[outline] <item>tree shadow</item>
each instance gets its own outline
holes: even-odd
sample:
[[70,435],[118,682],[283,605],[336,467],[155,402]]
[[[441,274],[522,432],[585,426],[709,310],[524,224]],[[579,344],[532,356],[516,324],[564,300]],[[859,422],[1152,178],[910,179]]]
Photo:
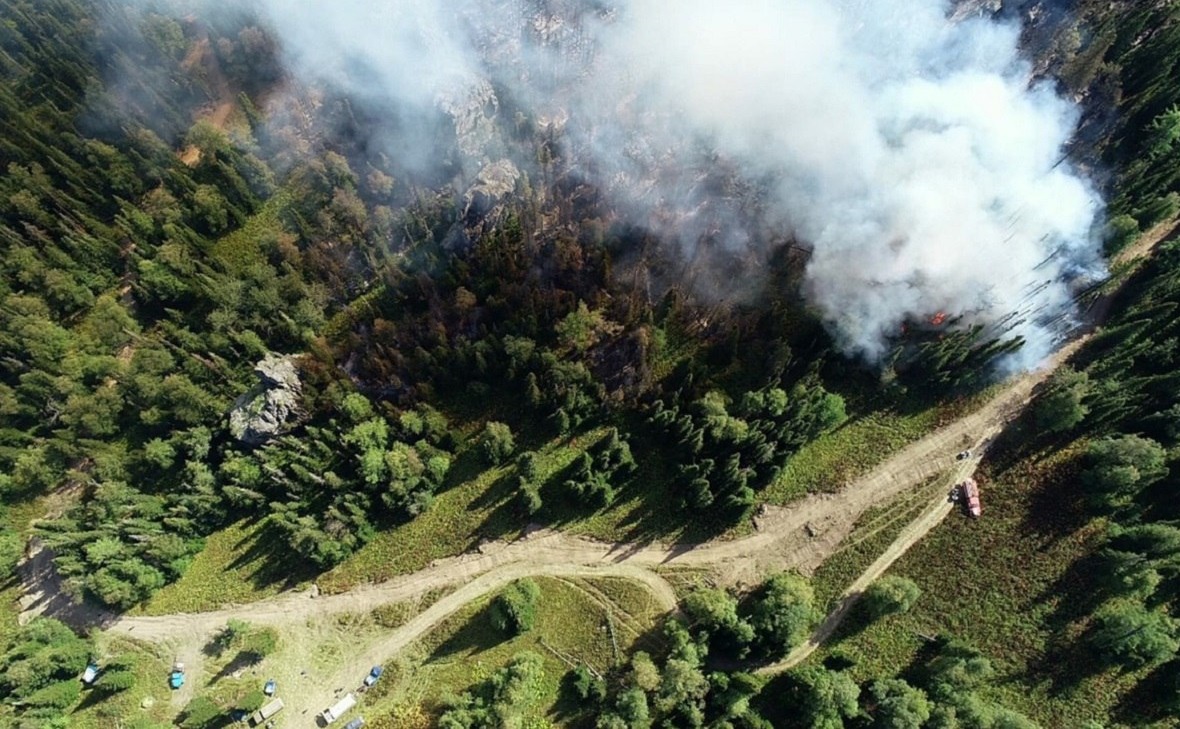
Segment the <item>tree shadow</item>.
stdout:
[[1073,691],[1085,680],[1102,673],[1109,668],[1097,655],[1088,642],[1092,629],[1089,629],[1071,639],[1059,631],[1055,632],[1052,642],[1046,647],[1044,656],[1040,662],[1028,668],[1026,676],[1018,677],[1022,684],[1034,684],[1047,680],[1050,695],[1056,697],[1067,695]]
[[98,687],[92,686],[84,689],[82,700],[71,710],[71,713],[77,714],[94,707],[105,702],[109,699],[118,695],[118,692],[111,692],[105,691]]
[[258,664],[258,657],[241,650],[237,655],[218,671],[210,680],[210,684],[214,684],[226,678],[239,671],[243,671]]
[[76,601],[57,571],[52,551],[42,545],[39,539],[33,537],[26,546],[26,556],[4,582],[5,587],[23,586],[23,593],[33,599],[21,606],[23,612],[32,613],[44,617],[57,619],[79,632],[84,633],[94,628],[106,628],[117,620],[118,614],[84,595],[80,601]]
[[578,467],[578,459],[573,459],[570,463],[551,474],[538,488],[542,503],[540,511],[534,516],[535,520],[548,526],[559,526],[566,525],[594,511],[580,502],[567,486],[566,482],[572,479]]
[[222,641],[223,632],[219,633],[204,644],[201,649],[202,654],[210,658],[218,658],[224,653],[226,649],[225,645]]
[[1129,726],[1147,726],[1175,716],[1175,712],[1180,706],[1167,707],[1167,699],[1160,700],[1164,697],[1175,697],[1180,683],[1180,659],[1173,659],[1154,668],[1129,691],[1123,695],[1112,711],[1112,717]]
[[[228,713],[222,713],[199,725],[204,729],[222,729],[230,726],[234,723]],[[187,706],[176,718],[176,726],[186,726],[192,714]]]
[[[839,601],[839,606],[836,611],[830,612],[824,622],[835,619],[838,623],[827,641],[834,648],[844,642],[852,640],[861,634],[879,620],[887,619],[888,615],[874,618],[860,599],[863,595],[863,591],[849,594]],[[822,624],[816,630],[823,630]]]
[[476,448],[470,447],[458,451],[454,456],[441,486],[437,489],[436,494],[444,493],[476,478],[488,468]]
[[618,540],[635,544],[646,544],[659,540],[686,547],[709,540],[729,530],[746,518],[747,514],[728,513],[718,505],[699,511],[694,511],[682,505],[680,495],[675,492],[673,480],[674,462],[651,436],[646,435],[642,423],[618,424],[620,432],[632,434],[628,439],[637,467],[634,473],[616,485],[616,494],[611,506],[597,507],[582,503],[566,485],[577,469],[576,460],[551,476],[540,487],[543,506],[535,518],[539,522],[551,527],[567,527],[598,512],[629,510],[627,516],[615,519],[615,526],[621,533]]
[[563,675],[559,686],[558,699],[552,710],[553,715],[561,726],[567,726],[576,729],[589,729],[595,726],[595,711],[598,707],[591,701],[582,699],[578,694],[574,686],[575,675],[572,669]]
[[[1048,542],[1040,547],[1047,550],[1051,544],[1076,533],[1090,522],[1092,517],[1085,507],[1085,498],[1077,498],[1081,465],[1077,458],[1065,462],[1053,465],[1049,471],[1044,473],[1036,487],[1028,490],[1029,505],[1025,512],[1025,517],[1020,528],[1022,533],[1048,538]],[[1018,479],[1020,474],[1011,474]]]
[[478,511],[492,507],[485,518],[470,536],[466,550],[475,547],[481,540],[488,539],[492,540],[514,538],[521,535],[530,519],[517,498],[515,486],[517,481],[516,470],[510,470],[493,481],[488,487],[469,507],[471,511]]
[[426,663],[438,662],[450,657],[460,657],[488,650],[512,637],[497,630],[492,623],[490,603],[471,616],[461,628],[436,648],[427,659]]
[[1180,489],[1180,468],[1172,465],[1170,474],[1143,490],[1136,500],[1137,508],[1142,508],[1141,520],[1145,523],[1149,522],[1170,521],[1180,520],[1180,503],[1173,497]]
[[[1074,433],[1052,434],[1037,425],[1032,408],[1024,408],[1016,417],[1007,423],[986,447],[987,455],[986,461],[996,478],[1005,478],[1015,469],[1026,462],[1035,462],[1054,454],[1076,438]],[[1048,385],[1040,383],[1033,391],[1031,397],[1034,402]]]
[[773,676],[764,686],[762,690],[751,702],[758,714],[770,722],[772,726],[784,729],[807,729],[812,725],[798,708],[807,704],[808,699],[804,685],[793,674],[793,670]]
[[490,507],[499,508],[506,501],[511,501],[515,493],[515,486],[517,478],[516,468],[511,468],[503,474],[494,479],[482,493],[472,500],[469,508],[473,511],[480,511]]
[[311,563],[290,547],[286,536],[276,527],[267,522],[233,545],[235,550],[241,553],[227,566],[231,570],[249,571],[247,578],[254,587],[261,590],[279,585],[283,590],[296,588],[299,584],[317,576],[320,571]]
[[1088,616],[1107,598],[1104,592],[1094,588],[1094,576],[1102,570],[1102,558],[1096,554],[1086,554],[1074,560],[1060,576],[1036,598],[1040,604],[1056,601],[1056,605],[1048,614],[1045,619],[1046,624],[1056,633],[1060,633],[1070,624]]

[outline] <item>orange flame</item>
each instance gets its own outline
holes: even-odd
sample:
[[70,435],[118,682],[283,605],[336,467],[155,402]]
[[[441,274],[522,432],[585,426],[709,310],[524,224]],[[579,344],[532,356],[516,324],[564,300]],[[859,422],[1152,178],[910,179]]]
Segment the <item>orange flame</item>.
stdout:
[[930,320],[930,324],[934,326],[940,326],[946,321],[947,317],[946,313],[940,311],[935,314]]

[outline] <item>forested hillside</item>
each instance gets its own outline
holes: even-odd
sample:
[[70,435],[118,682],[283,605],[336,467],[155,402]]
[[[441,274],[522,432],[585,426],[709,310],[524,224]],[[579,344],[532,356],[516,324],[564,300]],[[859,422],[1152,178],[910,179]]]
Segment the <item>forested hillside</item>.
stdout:
[[[470,170],[454,123],[439,123],[428,171],[389,151],[384,102],[305,84],[283,67],[280,42],[250,9],[203,13],[179,2],[127,3],[110,0],[3,0],[0,11],[0,500],[14,514],[52,496],[53,510],[30,517],[73,598],[121,611],[134,608],[183,575],[210,535],[243,519],[259,524],[292,581],[338,566],[381,532],[429,512],[434,497],[490,467],[511,468],[510,523],[558,525],[640,498],[655,517],[654,536],[711,536],[742,527],[774,488],[795,495],[820,485],[788,483],[792,456],[843,425],[965,400],[998,379],[997,363],[1023,346],[1019,337],[943,315],[889,333],[890,353],[873,364],[845,355],[801,290],[810,249],[786,235],[768,236],[769,258],[755,261],[716,244],[689,251],[627,222],[575,175],[580,162],[551,125],[506,106],[497,110],[495,141],[511,164]],[[1177,363],[1180,246],[1166,242],[1110,306],[1110,318],[1081,356],[1040,395],[1031,418],[996,450],[1001,465],[1060,451],[1078,454],[1074,490],[1102,526],[1102,545],[1092,556],[1094,597],[1086,641],[1109,669],[1143,670],[1144,717],[1171,725],[1178,682],[1175,610],[1180,543],[1174,495],[1180,434]],[[939,636],[917,663],[858,686],[838,661],[807,665],[772,684],[747,672],[797,646],[822,612],[806,580],[785,573],[741,596],[701,587],[655,640],[660,654],[638,653],[610,676],[571,671],[566,688],[578,707],[569,720],[595,726],[1024,727],[1032,722],[993,699],[989,658],[953,636]],[[1063,89],[1084,98],[1083,149],[1110,200],[1105,250],[1113,254],[1180,212],[1180,11],[1175,2],[1080,3],[1076,19],[1058,29],[1048,65]],[[16,630],[6,613],[0,684],[17,701],[0,716],[18,726],[66,726],[89,644],[51,622]],[[492,727],[538,669],[526,654],[462,695],[435,704],[441,727]],[[569,443],[599,433],[560,474],[537,475],[545,444]],[[26,546],[25,523],[6,518],[0,536],[0,565],[12,574]],[[706,293],[715,278],[759,281],[759,296],[737,301]],[[901,582],[862,618],[905,611],[916,596]],[[129,659],[98,687],[113,696],[133,680]],[[731,171],[718,168],[707,181],[737,196]]]
[[[844,400],[823,384],[834,376],[846,393],[877,407],[905,394],[872,395],[873,372],[829,358],[825,334],[787,287],[779,301],[752,308],[698,301],[673,282],[661,297],[613,274],[614,260],[645,244],[641,232],[614,228],[553,190],[536,191],[522,178],[516,200],[491,200],[488,211],[460,210],[451,195],[392,162],[366,142],[362,101],[326,98],[316,112],[285,107],[265,121],[251,97],[277,83],[265,35],[247,16],[218,15],[219,25],[104,3],[10,3],[6,28],[3,367],[5,493],[22,500],[60,488],[74,489],[78,504],[39,529],[77,593],[126,609],[182,573],[206,534],[244,515],[267,516],[273,530],[316,568],[338,563],[382,526],[429,509],[430,495],[442,485],[471,418],[500,417],[528,443],[613,423],[643,461],[667,464],[660,477],[685,513],[702,512],[717,529],[744,517],[793,451],[846,417]],[[228,417],[236,399],[258,382],[251,368],[269,352],[288,354],[297,371],[278,423],[259,436],[248,422],[273,397],[267,379],[238,402],[240,426]],[[974,349],[957,335],[912,355],[915,381],[968,357],[980,373],[995,345]],[[626,475],[589,466],[576,479],[592,484],[572,492],[573,509],[607,508]],[[230,84],[239,117],[227,130],[191,118],[224,101],[222,84]],[[773,275],[791,278],[801,263],[784,250]],[[524,135],[514,142],[530,154],[545,139]],[[577,214],[563,225],[543,225],[549,216]],[[666,435],[648,439],[649,421]]]

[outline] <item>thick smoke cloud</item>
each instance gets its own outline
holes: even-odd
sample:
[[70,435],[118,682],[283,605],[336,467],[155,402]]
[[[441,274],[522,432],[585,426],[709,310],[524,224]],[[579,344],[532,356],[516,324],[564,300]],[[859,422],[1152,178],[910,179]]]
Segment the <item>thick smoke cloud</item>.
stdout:
[[[943,312],[1025,337],[1024,362],[1030,365],[1050,351],[1070,304],[1070,281],[1102,272],[1092,232],[1101,204],[1092,188],[1063,160],[1063,150],[1077,122],[1076,110],[1046,85],[1033,85],[1018,52],[1018,28],[982,19],[950,23],[948,5],[937,0],[662,0],[623,0],[597,5],[549,0],[263,0],[293,66],[301,74],[410,109],[443,109],[452,116],[471,173],[505,154],[488,117],[499,92],[538,123],[554,120],[585,178],[605,192],[631,221],[690,244],[704,236],[736,251],[766,245],[762,229],[775,229],[814,250],[807,270],[807,294],[846,351],[877,361],[907,321],[924,320]],[[740,200],[711,192],[702,182],[712,164],[736,166],[763,191],[758,224],[752,224]],[[431,133],[402,127],[398,134]]]

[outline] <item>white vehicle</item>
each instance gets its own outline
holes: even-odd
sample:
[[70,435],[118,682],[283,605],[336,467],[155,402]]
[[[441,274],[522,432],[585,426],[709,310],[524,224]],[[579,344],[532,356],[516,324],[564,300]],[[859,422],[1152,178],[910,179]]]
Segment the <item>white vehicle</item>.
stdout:
[[90,662],[87,666],[81,678],[82,684],[90,685],[94,683],[100,670],[96,662]]
[[256,726],[261,725],[262,722],[272,717],[284,708],[284,704],[282,699],[274,699],[254,713],[251,718],[252,723]]
[[357,698],[351,693],[347,694],[335,704],[322,712],[321,717],[326,724],[332,723],[357,704]]

